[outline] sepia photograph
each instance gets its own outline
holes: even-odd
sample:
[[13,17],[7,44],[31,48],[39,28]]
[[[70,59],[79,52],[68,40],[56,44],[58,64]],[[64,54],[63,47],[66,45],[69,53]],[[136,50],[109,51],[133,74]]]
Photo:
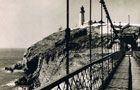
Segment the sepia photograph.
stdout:
[[140,11],[140,0],[0,0],[0,68],[0,90],[140,90],[140,23],[140,17],[139,19]]

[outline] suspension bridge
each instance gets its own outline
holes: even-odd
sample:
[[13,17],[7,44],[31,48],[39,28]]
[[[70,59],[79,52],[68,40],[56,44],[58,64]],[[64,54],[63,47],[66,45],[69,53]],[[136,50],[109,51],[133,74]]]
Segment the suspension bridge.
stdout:
[[[104,39],[103,32],[103,12],[105,12],[108,25],[110,25],[112,32],[110,42],[112,43],[109,43],[108,48],[114,49],[112,47],[115,41],[115,40],[119,40],[120,44],[115,47],[120,49],[118,50],[117,50],[108,54],[109,55],[104,55],[104,45],[105,44],[101,43],[101,54],[102,58],[98,60],[94,61],[92,61],[92,42],[91,44],[92,38],[92,30],[91,32],[92,26],[92,0],[90,0],[90,5],[89,12],[90,10],[89,23],[89,30],[90,28],[89,35],[89,42],[90,46],[89,53],[90,51],[89,59],[90,63],[73,72],[69,73],[69,61],[70,41],[70,36],[69,17],[69,0],[67,0],[67,14],[66,12],[67,18],[67,25],[65,37],[66,43],[66,73],[67,75],[63,77],[52,83],[46,85],[36,89],[39,90],[140,90],[140,72],[139,61],[136,57],[138,56],[136,52],[134,51],[136,51],[138,47],[137,43],[138,35],[135,33],[129,33],[123,32],[125,28],[127,28],[131,26],[129,23],[125,26],[119,28],[119,31],[117,31],[113,23],[112,22],[111,17],[107,8],[106,4],[104,0],[100,0],[101,6],[101,41],[102,43]],[[128,47],[128,43],[131,47],[132,51],[129,51]]]

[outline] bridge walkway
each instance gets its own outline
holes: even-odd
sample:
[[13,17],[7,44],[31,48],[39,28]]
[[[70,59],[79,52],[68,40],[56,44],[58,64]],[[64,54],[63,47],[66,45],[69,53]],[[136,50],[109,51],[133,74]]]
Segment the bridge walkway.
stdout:
[[129,76],[129,57],[127,56],[126,55],[120,64],[118,68],[113,76],[113,77],[110,82],[106,90],[128,90],[128,86]]
[[131,59],[131,63],[132,77],[132,90],[140,90],[140,65],[138,65],[138,64],[134,58],[133,57],[129,57],[131,58],[130,61]]
[[140,90],[140,85],[139,87],[140,83],[140,68],[138,64],[134,58],[132,56],[128,55],[127,57],[126,55],[117,69],[114,75],[113,76],[113,77],[109,83],[109,85],[108,85],[106,90]]
[[[118,65],[115,67],[119,67],[117,69],[113,69],[116,71],[111,71],[113,72],[109,74],[111,74],[108,79],[106,77],[106,81],[101,89],[102,90],[140,90],[140,66],[132,56],[127,54],[123,59],[124,60],[119,60],[121,61],[119,65],[119,62]],[[92,69],[94,74],[93,76],[94,82],[96,82],[97,83],[93,85],[92,90],[100,90],[101,82],[101,74],[102,60],[103,60],[105,65],[106,63],[107,65],[108,61],[108,58],[103,58],[98,61],[94,62],[79,69],[60,79],[56,81],[51,84],[43,86],[36,90],[39,90],[58,90],[66,90],[66,80],[69,80],[69,90],[90,90],[90,81],[89,83],[90,78],[88,74],[88,70],[90,70],[90,66],[94,67],[96,69]],[[109,57],[112,57],[118,53],[111,54]],[[116,62],[116,59],[113,59],[113,61],[114,62]],[[105,67],[104,70],[108,70],[108,66],[107,69]],[[113,64],[113,68],[115,66],[116,64]],[[108,64],[110,65],[112,65],[112,63]],[[112,58],[109,59],[110,60],[112,60]],[[112,61],[109,61],[110,62],[112,62]],[[109,70],[111,70],[110,68]]]

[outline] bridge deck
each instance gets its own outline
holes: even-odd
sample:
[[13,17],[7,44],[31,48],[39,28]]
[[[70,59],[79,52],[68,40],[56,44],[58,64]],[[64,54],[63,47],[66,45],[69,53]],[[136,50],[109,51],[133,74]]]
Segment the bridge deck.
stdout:
[[[128,90],[129,86],[130,76],[129,66],[131,62],[131,67],[130,67],[131,69],[131,73],[132,77],[131,81],[132,79],[132,90],[140,90],[140,85],[139,87],[140,83],[140,68],[136,61],[133,57],[125,56],[125,57],[122,61],[115,73],[106,90]],[[129,62],[130,59],[130,63]]]
[[129,74],[129,68],[128,70],[129,64],[129,57],[125,57],[122,61],[115,73],[107,88],[107,90],[119,90],[123,89],[124,90],[128,90],[128,86]]
[[132,77],[132,90],[140,90],[140,68],[138,64],[134,58],[132,56],[131,59],[131,63]]

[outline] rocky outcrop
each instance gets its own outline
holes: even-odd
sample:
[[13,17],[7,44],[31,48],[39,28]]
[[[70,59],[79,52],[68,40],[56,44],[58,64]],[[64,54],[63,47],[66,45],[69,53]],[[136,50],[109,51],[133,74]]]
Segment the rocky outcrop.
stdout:
[[123,30],[122,34],[123,33],[135,33],[138,37],[140,33],[139,34],[140,30],[140,26],[137,26],[127,25]]
[[[22,69],[24,69],[27,75],[22,77],[17,81],[16,82],[17,85],[29,85],[31,90],[32,89],[41,86],[45,84],[50,83],[65,75],[65,71],[66,64],[65,66],[66,57],[65,59],[66,54],[65,41],[65,31],[61,31],[54,33],[51,35],[38,42],[27,49],[24,55],[24,57],[22,63],[23,64],[15,65],[14,67]],[[89,33],[88,28],[84,28],[82,29],[77,29],[71,30],[70,49],[70,72],[85,65],[89,63]],[[98,48],[100,45],[100,38],[99,34],[94,31],[94,28],[92,31],[92,52],[93,56],[92,60],[99,59],[100,57]]]
[[21,62],[18,62],[15,64],[9,67],[7,67],[3,68],[7,71],[9,71],[13,72],[15,70],[20,70],[24,68],[25,64],[25,63],[22,62],[24,61],[19,61]]

